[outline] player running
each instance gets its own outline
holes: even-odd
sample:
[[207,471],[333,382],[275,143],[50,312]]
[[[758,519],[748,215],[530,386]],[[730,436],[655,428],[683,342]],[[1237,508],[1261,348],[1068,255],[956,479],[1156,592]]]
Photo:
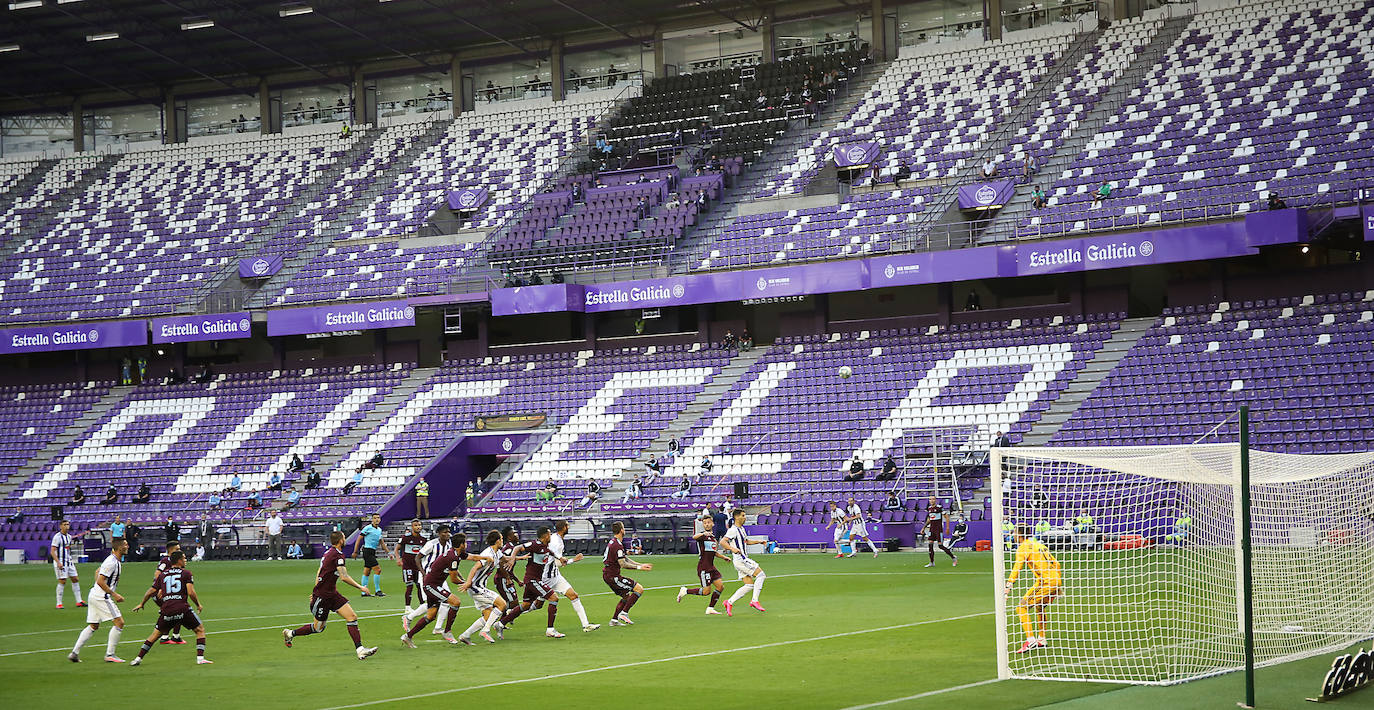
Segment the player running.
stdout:
[[62,609],[65,586],[70,579],[77,607],[85,607],[80,586],[76,565],[76,557],[73,551],[76,540],[70,533],[70,521],[61,520],[58,531],[51,540],[50,553],[57,580],[56,591],[56,609]]
[[404,587],[404,600],[406,613],[411,612],[412,595],[414,588],[419,584],[422,571],[417,555],[427,542],[423,535],[421,522],[417,519],[411,521],[407,533],[398,539],[395,548],[398,554],[397,563],[401,568]]
[[[448,525],[441,524],[435,530],[434,536],[422,546],[418,554],[420,568],[419,577],[423,576],[437,558],[451,549],[450,536],[450,529]],[[425,602],[424,591],[418,591],[417,605],[409,611],[405,612],[407,621],[412,621],[427,613],[428,608]],[[450,611],[449,606],[445,603],[440,606],[438,619],[432,630],[432,634],[437,635],[442,634],[442,628],[452,626],[448,621]]]
[[834,527],[834,544],[836,552],[835,558],[841,558],[845,555],[841,549],[842,541],[849,539],[849,529],[847,523],[848,518],[844,510],[840,509],[833,500],[828,503],[829,509],[830,521],[826,526],[827,528]]
[[358,624],[358,617],[347,599],[337,591],[336,584],[341,581],[366,593],[366,588],[350,577],[346,567],[346,556],[342,553],[345,537],[341,531],[335,531],[330,534],[330,547],[323,555],[309,602],[309,607],[314,621],[295,629],[283,629],[282,634],[286,647],[291,648],[295,637],[324,632],[329,613],[336,613],[345,620],[348,632],[353,642],[358,659],[363,660],[377,652],[377,647],[363,647]]
[[846,511],[849,524],[849,531],[851,550],[849,557],[855,556],[858,551],[858,543],[860,539],[867,543],[875,558],[878,556],[878,550],[869,537],[865,522],[865,514],[852,495],[848,500]]
[[[196,635],[196,664],[201,665],[214,663],[205,657],[206,632],[199,615],[203,608],[197,597],[191,572],[185,568],[185,555],[177,548],[167,555],[168,567],[159,573],[156,579],[159,614],[153,633],[146,638],[131,666],[139,666],[156,641],[181,628],[190,627]],[[140,611],[148,599],[146,594],[144,599],[134,608],[134,612]],[[195,605],[195,610],[191,610],[188,600]],[[174,541],[169,547],[176,546]]]
[[[529,552],[523,583],[524,590],[520,604],[510,607],[501,619],[501,624],[504,628],[521,615],[542,603],[551,603],[557,599],[552,589],[552,570],[556,568],[556,563],[549,549],[552,533],[549,527],[541,526],[536,531],[536,540],[516,545],[512,550],[512,556],[518,556],[523,552]],[[550,626],[545,635],[550,638],[562,638],[566,636]]]
[[438,617],[441,605],[449,608],[451,614],[444,619],[443,639],[451,644],[459,643],[451,634],[452,621],[462,601],[447,587],[448,582],[459,584],[458,592],[466,591],[470,586],[459,574],[460,563],[464,560],[483,560],[488,558],[467,554],[465,534],[453,535],[451,548],[435,559],[427,569],[423,578],[422,595],[426,604],[424,616],[417,625],[411,626],[408,616],[403,615],[403,627],[405,631],[400,639],[403,645],[410,648],[415,648],[413,637],[427,625]]
[[[363,596],[385,597],[386,595],[381,589],[381,573],[382,569],[377,557],[377,548],[380,543],[383,552],[390,556],[394,556],[383,537],[380,515],[374,513],[369,524],[360,530],[351,556],[356,558],[360,544],[362,546],[364,565],[362,580]],[[375,594],[369,594],[366,589],[370,579],[372,582]]]
[[[713,521],[711,515],[705,514],[699,517],[703,530],[692,537],[696,541],[698,554],[697,571],[700,586],[694,588],[680,587],[677,597],[679,604],[686,595],[705,596],[708,589],[712,589],[710,602],[705,611],[705,615],[720,615],[715,606],[723,591],[723,582],[721,573],[715,567],[715,557],[728,560],[729,556],[720,553],[716,538],[713,533]],[[835,505],[831,503],[832,511]]]
[[929,504],[927,510],[927,533],[929,561],[924,567],[928,568],[934,566],[935,556],[935,550],[937,546],[952,559],[952,566],[957,567],[958,563],[958,558],[944,542],[943,537],[944,526],[949,523],[948,514],[939,503],[935,495],[929,497]]
[[726,616],[733,616],[733,604],[752,590],[752,600],[748,606],[762,613],[767,610],[758,602],[766,575],[759,564],[747,556],[747,544],[762,543],[766,540],[748,538],[744,528],[745,512],[741,509],[736,509],[733,514],[733,523],[719,543],[731,553],[731,558],[739,579],[745,583],[725,602]]
[[[499,551],[500,555],[499,563],[494,572],[496,591],[506,603],[507,611],[520,603],[518,584],[513,571],[514,564],[521,559],[527,559],[529,556],[517,557],[513,552],[519,544],[518,533],[513,526],[506,526],[502,531],[503,543]],[[497,624],[496,629],[498,636],[503,638],[504,624]]]
[[98,570],[96,581],[89,593],[91,601],[87,611],[87,627],[83,629],[68,659],[73,662],[80,662],[79,653],[104,620],[113,622],[107,640],[107,650],[104,660],[109,663],[125,663],[115,655],[124,624],[122,615],[116,604],[125,600],[116,590],[122,570],[122,559],[128,547],[127,539],[121,537],[112,539],[111,551]]
[[489,642],[494,642],[491,636],[492,627],[499,622],[507,608],[506,602],[493,591],[488,588],[488,583],[495,571],[502,565],[501,552],[503,541],[501,531],[491,530],[486,537],[486,548],[481,551],[479,561],[475,563],[468,576],[467,591],[479,613],[472,625],[457,638],[460,642],[471,646],[470,636],[474,633],[480,633],[481,637]]
[[635,562],[626,555],[624,544],[624,523],[617,521],[612,524],[613,535],[608,543],[603,559],[603,579],[613,592],[620,597],[609,623],[610,626],[626,626],[635,624],[627,614],[645,590],[634,580],[621,576],[622,567],[646,571],[653,570],[652,564]]
[[[1047,647],[1047,608],[1062,592],[1062,578],[1060,564],[1044,543],[1034,538],[1028,525],[1023,523],[1017,526],[1014,538],[1018,545],[1015,555],[1015,562],[1005,586],[1005,595],[1010,596],[1014,585],[1023,567],[1029,566],[1034,576],[1034,582],[1029,590],[1022,596],[1016,612],[1027,639],[1016,653],[1024,653],[1036,648]],[[1035,608],[1039,626],[1039,636],[1029,614]]]
[[[576,592],[561,574],[561,567],[584,560],[584,555],[580,554],[571,559],[564,558],[565,544],[564,537],[568,530],[568,523],[564,520],[555,520],[554,531],[550,539],[549,548],[556,562],[552,571],[552,589],[555,594],[561,594],[569,600],[581,623],[583,632],[590,632],[600,628],[600,624],[593,624],[589,622],[582,602]],[[553,629],[558,603],[556,597],[548,606],[548,627]]]
[[[179,541],[173,540],[167,543],[166,552],[156,567],[153,581],[141,600],[134,610],[138,611],[151,599],[156,606],[161,606],[162,577],[172,568],[172,554],[180,549]],[[165,645],[181,645],[185,644],[180,635],[181,627],[173,626],[168,633],[161,636],[160,644]]]

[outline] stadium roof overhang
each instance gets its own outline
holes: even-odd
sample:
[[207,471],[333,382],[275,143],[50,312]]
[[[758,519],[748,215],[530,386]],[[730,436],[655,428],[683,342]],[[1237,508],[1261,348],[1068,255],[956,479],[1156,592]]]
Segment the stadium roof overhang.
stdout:
[[547,57],[551,44],[561,40],[568,49],[650,42],[660,33],[720,23],[745,31],[758,31],[766,13],[861,12],[872,4],[850,0],[805,0],[767,4],[754,0],[288,0],[6,0],[0,11],[0,51],[0,81],[0,114],[66,111],[78,97],[85,106],[160,102],[168,91],[185,96],[240,93],[254,96],[262,79],[277,84],[348,80],[356,68],[366,72],[447,71],[455,57],[465,62]]

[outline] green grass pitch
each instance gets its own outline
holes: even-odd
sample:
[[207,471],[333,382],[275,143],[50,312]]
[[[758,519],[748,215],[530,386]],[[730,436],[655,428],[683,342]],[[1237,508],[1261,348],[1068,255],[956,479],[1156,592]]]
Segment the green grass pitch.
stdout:
[[[990,555],[969,553],[957,569],[942,557],[934,569],[923,569],[925,554],[896,553],[839,560],[818,553],[765,556],[764,614],[740,605],[734,618],[703,616],[704,600],[695,596],[675,604],[675,590],[694,579],[694,556],[648,557],[656,569],[632,574],[649,590],[633,611],[635,627],[606,627],[615,599],[601,582],[599,562],[589,559],[564,570],[601,630],[584,635],[569,604],[560,605],[558,627],[569,636],[561,641],[543,638],[544,611],[526,615],[495,646],[451,647],[423,631],[416,651],[400,647],[402,592],[397,569],[389,565],[384,581],[385,599],[360,599],[354,589],[345,592],[361,615],[364,643],[381,647],[375,657],[357,661],[342,623],[335,617],[324,634],[299,639],[292,650],[282,646],[280,628],[304,624],[316,562],[205,562],[192,564],[209,636],[207,655],[216,665],[195,666],[193,646],[155,646],[141,668],[101,663],[108,625],[103,625],[74,666],[65,657],[84,621],[84,609],[75,608],[68,590],[65,610],[54,610],[54,579],[49,565],[0,568],[5,611],[0,618],[0,696],[9,708],[140,707],[293,708],[462,706],[489,708],[582,707],[838,708],[901,707],[1136,709],[1233,708],[1242,695],[1239,673],[1171,687],[1134,687],[1084,682],[996,681]],[[1321,683],[1329,656],[1262,670],[1259,675],[1260,708],[1302,708]],[[155,620],[150,610],[130,611],[151,580],[152,563],[126,564],[122,584],[127,625],[119,653],[130,660]],[[1337,702],[1350,708],[1374,706],[1373,689]],[[454,632],[466,627],[473,617],[465,599]],[[83,587],[91,585],[96,564],[80,565]],[[361,562],[353,560],[349,570],[357,579]]]

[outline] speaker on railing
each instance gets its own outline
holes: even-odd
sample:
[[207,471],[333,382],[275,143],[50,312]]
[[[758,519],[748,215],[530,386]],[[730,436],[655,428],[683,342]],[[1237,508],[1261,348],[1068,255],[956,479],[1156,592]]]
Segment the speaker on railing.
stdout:
[[64,507],[60,505],[50,506],[50,518],[53,520],[61,520],[64,516]]
[[748,498],[750,494],[748,481],[736,481],[733,485],[733,495],[736,500],[743,500]]

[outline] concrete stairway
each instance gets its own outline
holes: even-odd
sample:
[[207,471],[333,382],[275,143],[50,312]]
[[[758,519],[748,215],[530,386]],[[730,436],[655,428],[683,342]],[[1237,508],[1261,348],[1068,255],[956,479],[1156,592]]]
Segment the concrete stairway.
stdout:
[[1046,446],[1052,437],[1072,415],[1086,398],[1090,395],[1155,322],[1155,318],[1136,318],[1124,321],[1121,326],[1086,365],[1077,377],[1033,426],[1031,431],[1024,436],[1021,444],[1028,446]]
[[1111,116],[1118,114],[1133,90],[1140,87],[1146,75],[1161,59],[1184,32],[1192,20],[1192,16],[1168,18],[1160,29],[1090,111],[1080,120],[1069,135],[1059,144],[1054,155],[1039,166],[1038,177],[1018,186],[1015,196],[999,213],[982,236],[979,242],[986,243],[1006,240],[1014,234],[1017,225],[1034,210],[1031,204],[1033,188],[1038,184],[1049,190],[1050,185],[1074,162],[1090,139],[1099,132]]
[[86,412],[76,419],[60,434],[54,438],[30,460],[23,465],[8,481],[0,485],[0,499],[5,498],[22,483],[40,472],[88,430],[92,426],[113,409],[125,401],[129,394],[134,390],[134,386],[119,386],[112,389]]
[[[613,483],[602,491],[601,502],[618,502],[624,491],[637,475],[643,471],[643,465],[650,453],[659,454],[668,451],[668,442],[674,438],[681,439],[688,429],[740,380],[769,349],[765,346],[757,346],[751,350],[738,353],[728,363],[698,395],[695,399],[636,456],[632,465],[621,472]],[[593,510],[599,510],[599,504],[593,506]]]
[[326,451],[320,454],[318,458],[319,464],[315,467],[326,480],[339,464],[358,448],[360,444],[397,411],[405,402],[409,401],[416,391],[432,377],[439,368],[415,368],[372,409]]
[[54,166],[58,164],[59,160],[55,158],[46,158],[38,161],[28,173],[0,196],[0,209],[6,209],[14,202],[23,197],[29,196],[34,188],[39,185]]

